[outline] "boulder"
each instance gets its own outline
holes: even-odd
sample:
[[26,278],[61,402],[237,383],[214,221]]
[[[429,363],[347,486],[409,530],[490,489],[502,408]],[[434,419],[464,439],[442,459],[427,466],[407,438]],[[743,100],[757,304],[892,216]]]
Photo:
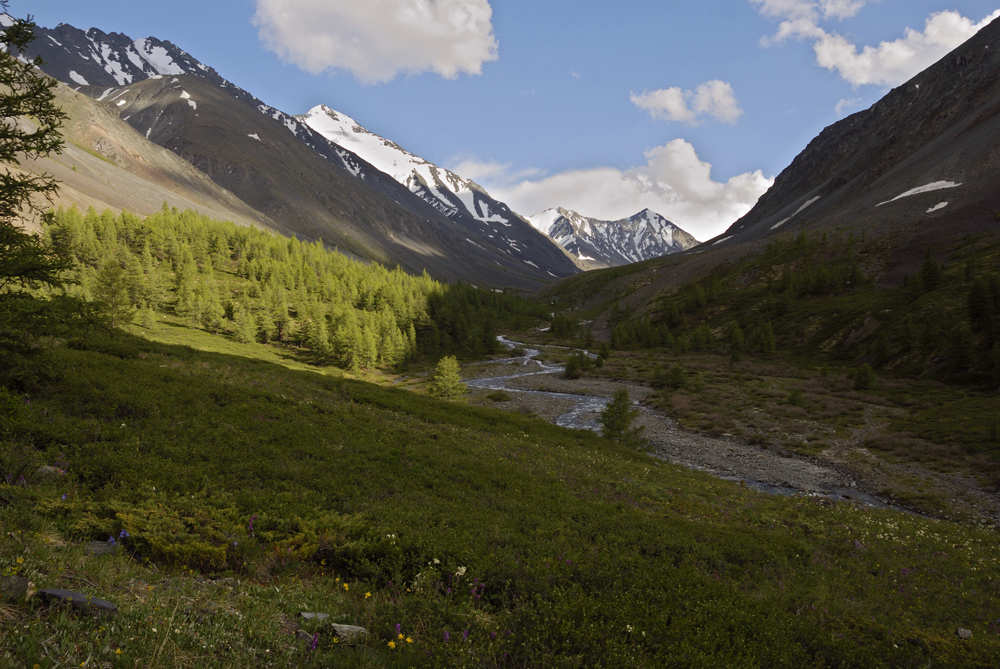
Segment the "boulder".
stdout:
[[16,604],[20,602],[25,598],[29,588],[29,582],[27,578],[20,576],[10,576],[8,577],[0,577],[0,602],[11,604]]
[[973,637],[973,632],[967,629],[959,627],[956,631],[957,636],[962,639],[967,640],[971,640]]
[[117,616],[118,612],[117,606],[110,602],[77,592],[61,589],[46,589],[38,592],[37,596],[43,601],[52,604],[66,604],[77,610],[88,613],[100,618],[111,618]]

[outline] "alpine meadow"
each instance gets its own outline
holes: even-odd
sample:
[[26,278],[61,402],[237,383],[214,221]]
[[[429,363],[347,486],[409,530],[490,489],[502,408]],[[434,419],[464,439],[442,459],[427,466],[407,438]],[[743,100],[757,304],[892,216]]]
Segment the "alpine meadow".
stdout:
[[[904,74],[869,78],[887,87],[869,107],[832,122],[771,180],[758,169],[717,182],[683,138],[647,152],[647,167],[546,170],[484,161],[455,149],[455,171],[420,157],[324,104],[295,116],[262,101],[170,41],[61,22],[53,29],[3,13],[0,76],[0,667],[628,667],[995,667],[1000,665],[1000,201],[1000,17],[975,22],[944,9],[906,37],[907,54],[948,38]],[[232,47],[254,63],[280,59],[287,82],[356,80],[358,103],[378,96],[502,81],[521,46],[510,36],[523,10],[479,0],[377,3],[382,9],[295,0],[286,13],[255,0],[255,49]],[[823,49],[846,37],[822,26],[879,10],[863,2],[750,0],[733,11],[783,23],[775,37],[754,37],[752,47],[777,58],[789,36],[856,91],[871,84]],[[743,114],[730,84],[716,79],[697,86],[621,94],[653,121],[725,135]],[[478,90],[485,108],[549,106],[542,66],[516,89]],[[678,3],[629,20],[711,14]],[[569,34],[589,35],[590,3],[581,3]],[[596,122],[586,130],[624,141],[625,129]],[[582,88],[596,75],[581,65],[563,78]],[[431,132],[430,112],[414,107],[403,115]],[[888,67],[881,51],[865,46],[866,67]],[[570,87],[551,83],[573,114]],[[748,117],[761,104],[741,88]],[[19,2],[0,0],[2,10],[26,15]],[[567,199],[525,211],[552,193]]]

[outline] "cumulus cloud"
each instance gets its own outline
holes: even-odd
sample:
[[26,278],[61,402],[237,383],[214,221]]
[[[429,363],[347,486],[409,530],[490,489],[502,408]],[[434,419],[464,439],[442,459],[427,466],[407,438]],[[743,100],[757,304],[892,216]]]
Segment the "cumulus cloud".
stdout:
[[855,108],[862,102],[862,98],[853,98],[849,99],[842,99],[835,105],[835,112],[838,117],[844,117],[844,110]]
[[762,40],[765,45],[773,45],[788,39],[802,39],[812,41],[818,64],[837,74],[853,85],[898,85],[926,68],[972,36],[991,21],[1000,16],[999,9],[978,23],[952,10],[932,14],[927,20],[923,32],[907,28],[903,37],[893,41],[883,41],[877,47],[865,46],[860,49],[844,36],[827,30],[820,25],[821,21],[833,18],[842,19],[852,17],[866,5],[869,0],[750,0],[763,15],[782,20],[775,34]]
[[695,126],[707,116],[729,124],[735,124],[743,112],[729,83],[717,80],[702,83],[695,91],[685,91],[677,87],[645,92],[641,94],[632,93],[630,97],[632,103],[647,112],[655,119],[679,122]]
[[256,12],[253,19],[263,43],[283,59],[313,74],[337,70],[346,70],[365,83],[386,82],[400,73],[433,72],[451,80],[462,73],[473,75],[481,74],[483,64],[497,59],[498,44],[492,27],[492,8],[487,0],[305,0],[256,0]]
[[627,170],[604,167],[566,172],[541,178],[524,179],[508,177],[498,170],[477,179],[496,197],[524,215],[530,215],[549,208],[565,207],[590,217],[608,220],[623,219],[647,207],[663,215],[702,241],[721,233],[750,209],[773,182],[759,170],[736,176],[725,182],[714,181],[711,176],[711,165],[700,159],[692,145],[684,140],[677,139],[645,152],[646,164]]

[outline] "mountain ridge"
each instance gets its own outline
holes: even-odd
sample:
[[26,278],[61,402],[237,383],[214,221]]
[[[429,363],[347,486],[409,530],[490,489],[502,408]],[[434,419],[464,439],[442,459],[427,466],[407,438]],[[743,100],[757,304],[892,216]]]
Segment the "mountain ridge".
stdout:
[[[343,248],[356,255],[385,263],[398,263],[417,273],[425,269],[447,280],[462,280],[489,285],[534,288],[579,270],[559,248],[525,224],[531,236],[513,245],[489,236],[468,221],[454,221],[350,151],[330,141],[294,117],[266,104],[170,43],[152,38],[133,40],[119,33],[106,34],[94,28],[85,32],[62,23],[56,30],[40,29],[26,56],[40,55],[47,63],[43,71],[108,105],[141,134],[180,155],[225,188],[287,230]],[[283,170],[274,169],[256,155],[263,147],[248,143],[247,138],[260,137],[266,125],[272,151],[282,155]],[[322,160],[318,162],[295,148],[296,143]],[[193,76],[206,85],[181,80]],[[278,126],[287,136],[272,130]]]
[[699,243],[693,236],[659,214],[647,208],[628,218],[610,221],[586,217],[574,211],[563,208],[547,209],[527,219],[538,230],[546,234],[575,257],[582,268],[593,269],[625,265],[688,250]]

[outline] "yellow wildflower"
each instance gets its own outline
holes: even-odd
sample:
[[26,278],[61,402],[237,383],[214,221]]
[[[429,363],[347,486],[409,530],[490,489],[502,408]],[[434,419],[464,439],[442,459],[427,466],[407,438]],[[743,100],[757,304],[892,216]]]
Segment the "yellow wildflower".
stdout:
[[387,644],[390,649],[394,649],[396,645],[394,641],[389,641],[388,644]]
[[344,583],[343,586],[344,590],[347,591],[349,590],[349,585],[346,583]]
[[413,643],[413,639],[411,637],[407,637],[406,639],[406,643]]
[[366,592],[365,597],[366,599],[371,597],[372,595],[372,593],[370,592]]
[[118,648],[115,650],[115,654],[117,655],[121,655],[123,652],[124,651],[120,648]]
[[402,633],[398,634],[398,636],[399,641],[404,639],[404,635]]

